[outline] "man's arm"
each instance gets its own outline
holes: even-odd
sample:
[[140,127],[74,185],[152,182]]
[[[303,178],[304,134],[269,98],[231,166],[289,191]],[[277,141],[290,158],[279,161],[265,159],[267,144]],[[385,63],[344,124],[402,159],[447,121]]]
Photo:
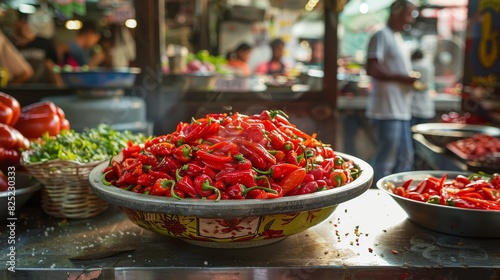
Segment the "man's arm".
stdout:
[[387,70],[384,66],[380,64],[376,58],[371,58],[367,60],[366,67],[367,75],[371,76],[376,79],[383,81],[391,81],[398,82],[406,84],[413,84],[416,80],[416,78],[408,76],[403,75],[399,75],[394,74]]

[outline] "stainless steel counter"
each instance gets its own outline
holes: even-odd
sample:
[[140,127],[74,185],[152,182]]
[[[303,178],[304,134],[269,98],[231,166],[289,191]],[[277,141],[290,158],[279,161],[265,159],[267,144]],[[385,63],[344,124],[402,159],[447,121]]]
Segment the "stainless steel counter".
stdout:
[[[0,279],[209,279],[416,279],[498,279],[500,272],[500,239],[484,239],[464,238],[442,234],[424,229],[406,219],[406,215],[391,198],[375,189],[370,189],[360,197],[340,205],[328,220],[317,226],[302,233],[270,245],[246,249],[214,249],[199,247],[143,230],[133,224],[116,208],[112,207],[99,216],[91,219],[64,221],[44,215],[38,207],[26,208],[16,222],[15,237],[16,272],[0,271]],[[108,257],[91,260],[70,260],[69,257],[81,256],[96,251],[102,253],[111,250],[125,251]],[[0,257],[1,262],[5,265],[9,259],[10,248],[4,245]],[[2,226],[0,238],[6,245],[10,233]]]

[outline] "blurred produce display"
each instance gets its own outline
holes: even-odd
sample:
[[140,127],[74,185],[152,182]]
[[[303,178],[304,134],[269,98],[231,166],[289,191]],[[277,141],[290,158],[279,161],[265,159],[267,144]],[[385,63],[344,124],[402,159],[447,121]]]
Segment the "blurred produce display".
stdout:
[[441,121],[445,123],[452,123],[471,124],[482,125],[487,123],[488,121],[487,119],[479,115],[468,113],[470,112],[461,113],[455,112],[453,111],[448,113],[441,116]]
[[222,56],[215,56],[211,55],[207,50],[201,50],[195,53],[189,53],[186,58],[187,62],[187,72],[193,74],[230,74],[231,72],[227,66],[227,60]]

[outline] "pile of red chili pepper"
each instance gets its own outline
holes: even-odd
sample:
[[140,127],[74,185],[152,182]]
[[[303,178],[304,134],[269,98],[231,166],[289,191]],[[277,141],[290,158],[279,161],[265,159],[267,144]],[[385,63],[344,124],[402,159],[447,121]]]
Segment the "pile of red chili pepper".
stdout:
[[356,164],[350,160],[345,160],[335,154],[332,148],[316,139],[316,134],[310,135],[300,130],[288,121],[288,117],[281,111],[266,111],[252,116],[237,113],[231,114],[208,114],[205,118],[194,119],[189,123],[180,122],[173,133],[151,138],[140,144],[131,144],[122,150],[123,159],[110,161],[110,165],[103,171],[102,183],[138,193],[168,197],[217,200],[226,199],[266,199],[305,194],[335,188],[346,184],[356,179],[362,172]]
[[500,174],[496,173],[492,175],[481,172],[469,176],[459,175],[454,179],[448,180],[446,174],[439,178],[430,176],[416,185],[412,185],[413,180],[408,180],[403,185],[396,187],[391,182],[388,189],[395,194],[410,199],[435,204],[446,205],[456,207],[473,209],[494,210],[500,210]]

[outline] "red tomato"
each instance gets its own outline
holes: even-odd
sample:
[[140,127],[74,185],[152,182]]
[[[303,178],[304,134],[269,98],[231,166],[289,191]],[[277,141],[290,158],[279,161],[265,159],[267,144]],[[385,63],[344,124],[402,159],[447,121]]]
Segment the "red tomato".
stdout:
[[0,92],[0,103],[2,103],[7,106],[12,110],[12,118],[10,122],[11,123],[5,123],[11,126],[14,126],[18,119],[20,114],[21,108],[20,104],[19,103],[15,98],[7,94]]

